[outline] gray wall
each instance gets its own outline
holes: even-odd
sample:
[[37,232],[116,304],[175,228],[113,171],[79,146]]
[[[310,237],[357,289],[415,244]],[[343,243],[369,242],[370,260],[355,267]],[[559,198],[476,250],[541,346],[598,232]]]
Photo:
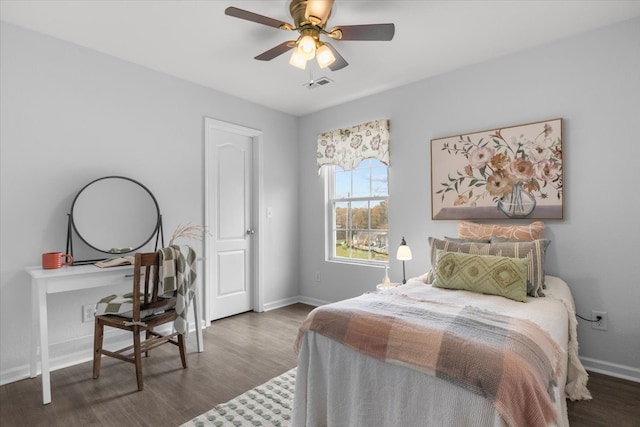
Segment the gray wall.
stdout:
[[[323,182],[316,172],[315,160],[316,136],[321,132],[380,118],[391,118],[391,163],[389,181],[390,242],[399,242],[404,234],[415,258],[406,263],[407,276],[416,276],[429,270],[427,236],[455,236],[457,221],[431,221],[430,200],[430,140],[434,138],[560,117],[564,118],[565,180],[565,221],[546,221],[545,237],[552,240],[547,259],[548,273],[564,278],[573,292],[579,315],[590,316],[591,310],[607,311],[609,317],[608,332],[596,331],[583,321],[579,321],[580,354],[587,366],[640,380],[640,276],[637,269],[640,201],[637,192],[640,152],[637,127],[640,116],[640,20],[636,19],[615,26],[443,75],[303,117],[300,122],[300,190],[301,294],[316,301],[336,301],[372,290],[384,275],[381,269],[326,262],[322,245],[307,243],[324,241]],[[400,262],[391,260],[391,279],[397,281],[403,276]],[[321,282],[315,282],[315,271],[321,272]]]
[[[315,164],[315,140],[319,132],[384,117],[391,118],[392,151],[390,175],[390,242],[398,242],[404,234],[415,256],[407,265],[408,277],[428,271],[427,236],[455,235],[457,222],[430,220],[430,138],[560,117],[565,118],[565,157],[566,220],[548,221],[545,236],[553,240],[548,255],[548,272],[565,278],[573,291],[579,314],[588,315],[592,309],[609,312],[609,332],[594,331],[583,322],[579,322],[580,355],[589,367],[640,380],[640,280],[635,272],[640,204],[635,193],[640,148],[635,127],[640,115],[640,20],[634,20],[582,36],[453,72],[300,118],[287,115],[4,23],[0,31],[1,142],[0,367],[0,383],[26,376],[30,320],[29,279],[23,267],[39,264],[41,252],[65,249],[66,216],[75,193],[89,180],[109,174],[127,175],[144,183],[154,192],[162,208],[167,234],[183,222],[203,223],[203,117],[211,117],[264,131],[264,206],[294,207],[274,210],[274,217],[265,222],[265,304],[298,299],[317,303],[335,301],[371,290],[384,274],[382,269],[325,262],[324,257],[323,183]],[[94,302],[101,293],[85,292],[68,299],[51,296],[50,329],[53,357],[84,344],[92,337],[92,325],[80,323],[80,305]],[[401,263],[391,260],[392,279],[401,278]],[[321,272],[321,282],[315,282],[315,272]]]
[[[89,181],[105,175],[124,175],[142,182],[155,194],[163,214],[165,238],[181,223],[203,224],[204,134],[204,116],[262,130],[264,149],[264,206],[297,206],[297,118],[36,33],[2,22],[1,31],[1,182],[0,376],[3,383],[26,375],[30,337],[30,278],[24,271],[24,266],[39,265],[41,252],[65,250],[67,217],[73,197]],[[298,297],[298,217],[295,209],[274,209],[274,217],[264,221],[264,302],[267,304]],[[50,339],[53,359],[91,341],[94,324],[81,322],[81,305],[95,302],[105,293],[103,289],[50,297]],[[204,252],[200,241],[191,242],[201,257]]]

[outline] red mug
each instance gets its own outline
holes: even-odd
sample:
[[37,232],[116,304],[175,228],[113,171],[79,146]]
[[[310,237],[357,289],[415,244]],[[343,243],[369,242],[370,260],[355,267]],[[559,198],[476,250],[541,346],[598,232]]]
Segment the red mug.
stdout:
[[[42,269],[55,269],[60,268],[63,266],[68,266],[72,265],[73,261],[73,257],[71,255],[60,252],[51,252],[47,253],[42,253]],[[62,262],[65,257],[67,260],[66,262]]]

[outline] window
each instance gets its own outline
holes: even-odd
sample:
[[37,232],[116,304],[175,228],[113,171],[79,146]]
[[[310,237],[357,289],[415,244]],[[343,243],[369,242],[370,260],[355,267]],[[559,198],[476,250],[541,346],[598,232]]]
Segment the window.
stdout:
[[337,165],[327,167],[328,213],[329,222],[328,251],[329,259],[342,261],[372,263],[388,263],[388,167],[377,159],[364,159],[355,170],[346,171]]

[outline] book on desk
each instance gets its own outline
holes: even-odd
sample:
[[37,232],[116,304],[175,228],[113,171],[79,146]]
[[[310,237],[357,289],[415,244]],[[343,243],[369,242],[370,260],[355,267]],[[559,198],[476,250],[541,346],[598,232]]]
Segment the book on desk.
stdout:
[[104,268],[127,265],[133,265],[135,261],[134,256],[125,256],[123,257],[111,258],[101,261],[96,262],[95,264],[97,267]]

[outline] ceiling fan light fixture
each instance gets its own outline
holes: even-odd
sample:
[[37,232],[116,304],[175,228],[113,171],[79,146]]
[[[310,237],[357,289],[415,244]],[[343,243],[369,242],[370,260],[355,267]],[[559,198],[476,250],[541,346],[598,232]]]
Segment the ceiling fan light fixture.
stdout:
[[315,56],[316,50],[316,41],[312,36],[308,35],[303,35],[298,42],[297,50],[300,55],[304,56],[306,60],[310,60]]
[[332,44],[320,40],[321,36],[337,40],[360,41],[391,41],[395,33],[395,27],[394,23],[348,25],[334,27],[327,31],[327,23],[332,13],[334,0],[290,0],[289,10],[293,24],[234,7],[228,7],[224,10],[226,15],[282,30],[295,31],[299,33],[297,40],[288,40],[256,56],[256,60],[269,61],[293,49],[290,60],[290,64],[304,70],[307,62],[315,58],[321,68],[329,67],[333,71],[338,71],[349,65]]
[[323,43],[317,50],[316,54],[316,58],[320,68],[325,68],[330,65],[334,63],[336,59],[333,53],[330,48]]
[[299,53],[298,49],[294,49],[289,61],[289,64],[294,66],[303,70],[306,68],[307,59]]

